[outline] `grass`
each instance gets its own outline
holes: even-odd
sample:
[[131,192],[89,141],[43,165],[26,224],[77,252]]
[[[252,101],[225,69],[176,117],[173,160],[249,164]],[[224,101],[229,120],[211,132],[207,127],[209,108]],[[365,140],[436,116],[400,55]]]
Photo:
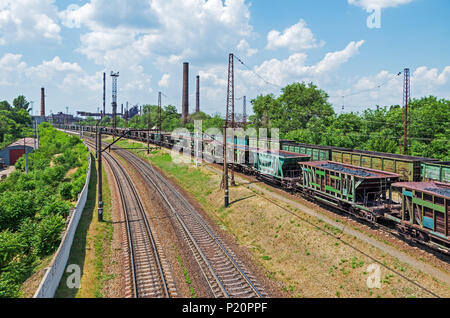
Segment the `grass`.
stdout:
[[181,269],[182,269],[186,284],[188,284],[190,292],[192,298],[197,298],[197,296],[194,287],[191,285],[192,283],[190,276],[185,266],[184,265],[182,260],[178,252],[177,246],[174,246],[174,247],[176,254],[177,260],[179,264]]
[[81,284],[80,289],[71,289],[67,287],[66,282],[69,274],[65,273],[62,278],[55,296],[57,298],[100,298],[104,296],[102,290],[106,281],[114,278],[116,276],[105,273],[105,260],[109,259],[113,234],[113,228],[111,220],[111,195],[108,180],[105,171],[102,171],[103,177],[103,193],[104,209],[103,216],[104,222],[99,222],[97,215],[97,172],[96,165],[92,165],[91,177],[86,205],[78,225],[74,240],[67,265],[76,264],[80,266],[81,270]]

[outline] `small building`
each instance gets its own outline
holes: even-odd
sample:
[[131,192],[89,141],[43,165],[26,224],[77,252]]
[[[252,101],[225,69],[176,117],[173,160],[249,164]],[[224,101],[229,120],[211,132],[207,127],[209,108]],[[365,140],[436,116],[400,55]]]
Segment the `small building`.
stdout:
[[3,161],[6,166],[14,165],[20,157],[21,157],[26,153],[30,153],[34,150],[35,144],[35,138],[23,138],[0,150],[0,161]]

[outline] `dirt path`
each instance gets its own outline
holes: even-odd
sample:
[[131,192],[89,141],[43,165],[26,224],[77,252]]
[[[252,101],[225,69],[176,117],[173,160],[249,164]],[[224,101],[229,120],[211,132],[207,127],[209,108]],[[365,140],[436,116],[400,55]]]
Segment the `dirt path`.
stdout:
[[[267,190],[255,184],[249,184],[247,180],[235,175],[236,182],[247,183],[245,186],[265,195],[266,196],[276,200],[280,201],[298,209],[310,215],[323,220],[325,222],[337,228],[342,229],[344,233],[354,236],[363,241],[370,244],[379,249],[387,253],[401,261],[448,284],[450,285],[450,276],[449,274],[423,262],[419,261],[404,253],[379,241],[351,228],[343,227],[341,223],[336,222],[328,217],[314,210],[299,202],[289,199],[289,198]],[[222,171],[210,166],[204,166],[209,170],[215,173],[222,173]]]

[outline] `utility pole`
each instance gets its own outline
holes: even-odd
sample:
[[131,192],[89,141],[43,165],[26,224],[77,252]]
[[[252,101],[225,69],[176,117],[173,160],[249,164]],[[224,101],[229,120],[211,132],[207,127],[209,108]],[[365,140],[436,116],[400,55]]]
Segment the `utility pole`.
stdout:
[[103,76],[103,111],[101,115],[101,119],[103,119],[105,115],[105,111],[106,103],[105,105],[106,97],[105,99],[106,87],[106,74],[104,71]]
[[162,96],[161,98],[162,93],[160,91],[158,94],[158,109],[159,115],[158,132],[158,145],[161,146],[162,138],[162,126],[161,128],[162,122]]
[[408,143],[407,139],[408,131],[408,108],[410,100],[410,72],[409,68],[405,68],[404,73],[403,97],[403,122],[404,120],[403,127],[403,142],[402,140],[403,147],[403,151],[404,155],[408,155]]
[[[229,54],[228,75],[227,95],[226,114],[223,137],[223,178],[222,183],[224,190],[224,205],[226,209],[229,205],[229,194],[228,173],[227,150],[227,128],[234,123],[234,114],[231,113],[234,111],[234,57],[233,53]],[[232,176],[233,179],[233,173]]]
[[97,135],[96,141],[97,155],[97,159],[98,163],[97,165],[98,173],[97,171],[98,183],[98,221],[101,222],[103,221],[103,206],[102,191],[103,193],[102,186],[102,132],[102,128],[97,125],[101,122],[99,121],[98,120],[96,129]]
[[26,146],[26,137],[24,137],[24,146],[25,162],[25,171],[27,175],[28,173],[28,156]]
[[150,151],[150,139],[151,121],[151,107],[149,104],[147,108],[148,109],[147,122],[148,133],[147,134],[147,155],[149,155]]
[[37,121],[36,122],[36,128],[37,144],[37,148],[34,149],[38,149],[40,147],[39,134],[39,129]]
[[116,129],[116,124],[117,104],[117,80],[119,76],[119,72],[115,73],[113,72],[112,71],[110,75],[112,78],[112,113],[113,119],[113,142],[115,141]]
[[245,126],[247,123],[247,117],[246,102],[246,96],[243,96],[243,125]]
[[128,128],[128,118],[129,114],[128,109],[128,100],[126,103],[125,119],[125,128]]

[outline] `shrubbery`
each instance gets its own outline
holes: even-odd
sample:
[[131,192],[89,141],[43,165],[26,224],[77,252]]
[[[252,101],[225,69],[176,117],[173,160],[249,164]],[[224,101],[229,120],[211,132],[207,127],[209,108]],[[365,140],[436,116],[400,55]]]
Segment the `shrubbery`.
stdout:
[[[66,135],[45,123],[40,125],[40,148],[33,153],[29,154],[29,174],[24,174],[24,158],[19,159],[16,165],[16,172],[12,173],[8,178],[0,183],[0,297],[16,297],[20,295],[20,286],[30,275],[40,259],[53,253],[58,247],[65,224],[65,220],[78,196],[84,186],[88,164],[88,151],[79,138]],[[67,173],[74,168],[79,168],[71,173]]]

